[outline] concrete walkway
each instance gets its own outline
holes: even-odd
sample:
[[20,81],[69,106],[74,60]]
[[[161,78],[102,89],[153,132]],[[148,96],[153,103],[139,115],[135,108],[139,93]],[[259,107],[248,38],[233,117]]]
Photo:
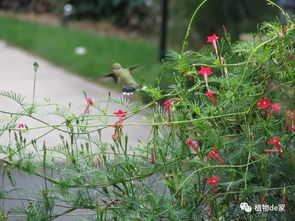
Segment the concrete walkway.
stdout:
[[[42,59],[31,54],[0,41],[0,91],[13,91],[26,97],[25,102],[32,103],[33,85],[34,72],[33,63],[36,62],[40,65],[37,73],[36,96],[36,103],[46,104],[44,98],[50,98],[51,103],[56,103],[65,107],[71,104],[71,111],[78,115],[82,113],[86,105],[86,101],[82,91],[84,91],[93,99],[95,104],[101,107],[107,105],[100,102],[108,97],[109,88],[88,81],[80,77],[61,68],[57,67]],[[127,126],[123,128],[129,137],[130,144],[136,145],[140,139],[143,141],[147,139],[150,131],[148,127],[134,126]],[[55,123],[59,124],[63,121],[59,116],[46,116],[45,112],[56,112],[56,106],[54,106],[43,108],[39,108],[38,115],[41,119],[51,124]],[[0,111],[10,111],[15,112],[21,108],[14,102],[0,95]],[[52,145],[60,143],[59,136],[56,132],[43,138]],[[114,128],[108,128],[103,131],[103,140],[112,142],[111,136],[114,132]],[[28,119],[22,118],[17,123],[24,123],[30,127],[43,126],[39,123]],[[126,120],[126,123],[141,123],[145,122],[142,116],[138,115]],[[126,108],[116,104],[111,104],[107,112],[111,114],[119,109],[126,110]],[[28,140],[43,133],[42,129],[37,131],[26,134]],[[123,96],[116,91],[111,91],[111,97],[119,99]],[[8,116],[0,113],[0,125]],[[110,123],[117,121],[115,117],[110,117]],[[98,113],[97,111],[92,113]]]

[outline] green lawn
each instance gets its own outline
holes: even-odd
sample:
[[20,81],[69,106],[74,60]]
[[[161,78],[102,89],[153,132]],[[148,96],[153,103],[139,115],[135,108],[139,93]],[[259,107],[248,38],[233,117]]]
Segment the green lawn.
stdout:
[[[125,66],[128,66],[142,63],[146,65],[139,71],[145,80],[152,83],[160,72],[160,65],[157,61],[157,47],[153,44],[137,40],[126,40],[114,37],[107,36],[103,36],[85,31],[68,29],[60,26],[47,25],[35,23],[17,19],[0,16],[0,38],[5,40],[9,43],[17,46],[31,52],[48,60],[57,65],[87,78],[95,76],[101,76],[111,70],[111,63],[118,62]],[[87,55],[79,56],[74,53],[76,47],[84,46],[88,51]]]

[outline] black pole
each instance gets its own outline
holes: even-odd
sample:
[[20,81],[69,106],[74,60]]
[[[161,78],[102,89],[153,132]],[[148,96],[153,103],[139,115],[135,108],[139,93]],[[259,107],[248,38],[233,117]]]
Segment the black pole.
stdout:
[[162,0],[161,5],[161,19],[160,36],[159,54],[159,58],[161,62],[165,57],[166,51],[166,41],[167,27],[168,9],[168,0]]

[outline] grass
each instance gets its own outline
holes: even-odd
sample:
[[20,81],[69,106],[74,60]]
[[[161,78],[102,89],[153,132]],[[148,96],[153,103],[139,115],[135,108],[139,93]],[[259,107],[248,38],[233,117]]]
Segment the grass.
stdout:
[[[146,65],[140,70],[140,74],[136,77],[142,76],[145,81],[153,84],[156,78],[160,73],[160,65],[157,61],[157,50],[156,46],[150,43],[134,39],[128,40],[107,36],[103,36],[85,31],[69,29],[59,26],[48,25],[31,22],[9,17],[0,16],[0,38],[13,45],[17,46],[44,58],[56,65],[63,67],[68,70],[87,78],[98,76],[102,76],[106,73],[110,72],[112,63],[118,62],[125,66],[130,66],[142,63]],[[87,50],[87,54],[82,56],[75,54],[75,48],[83,45]]]

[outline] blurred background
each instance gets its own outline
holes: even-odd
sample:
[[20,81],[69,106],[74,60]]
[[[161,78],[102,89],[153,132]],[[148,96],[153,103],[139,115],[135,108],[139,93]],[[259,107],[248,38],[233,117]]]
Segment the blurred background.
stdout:
[[[142,78],[149,83],[154,84],[162,72],[160,62],[162,56],[158,50],[168,48],[178,50],[181,46],[189,20],[194,10],[201,1],[191,0],[75,0],[0,0],[0,39],[29,51],[48,60],[54,64],[63,67],[72,72],[88,78],[96,76],[101,76],[110,71],[111,63],[118,62],[125,66],[129,66],[143,63],[145,65],[140,71],[138,78]],[[209,0],[196,17],[189,40],[189,49],[198,49],[206,43],[206,36],[216,33],[221,36],[224,26],[231,35],[233,40],[237,40],[246,33],[256,32],[257,24],[267,21],[279,20],[279,10],[269,5],[263,0],[252,1],[246,0]],[[103,82],[113,88],[113,83]],[[167,23],[163,25],[163,17]]]

